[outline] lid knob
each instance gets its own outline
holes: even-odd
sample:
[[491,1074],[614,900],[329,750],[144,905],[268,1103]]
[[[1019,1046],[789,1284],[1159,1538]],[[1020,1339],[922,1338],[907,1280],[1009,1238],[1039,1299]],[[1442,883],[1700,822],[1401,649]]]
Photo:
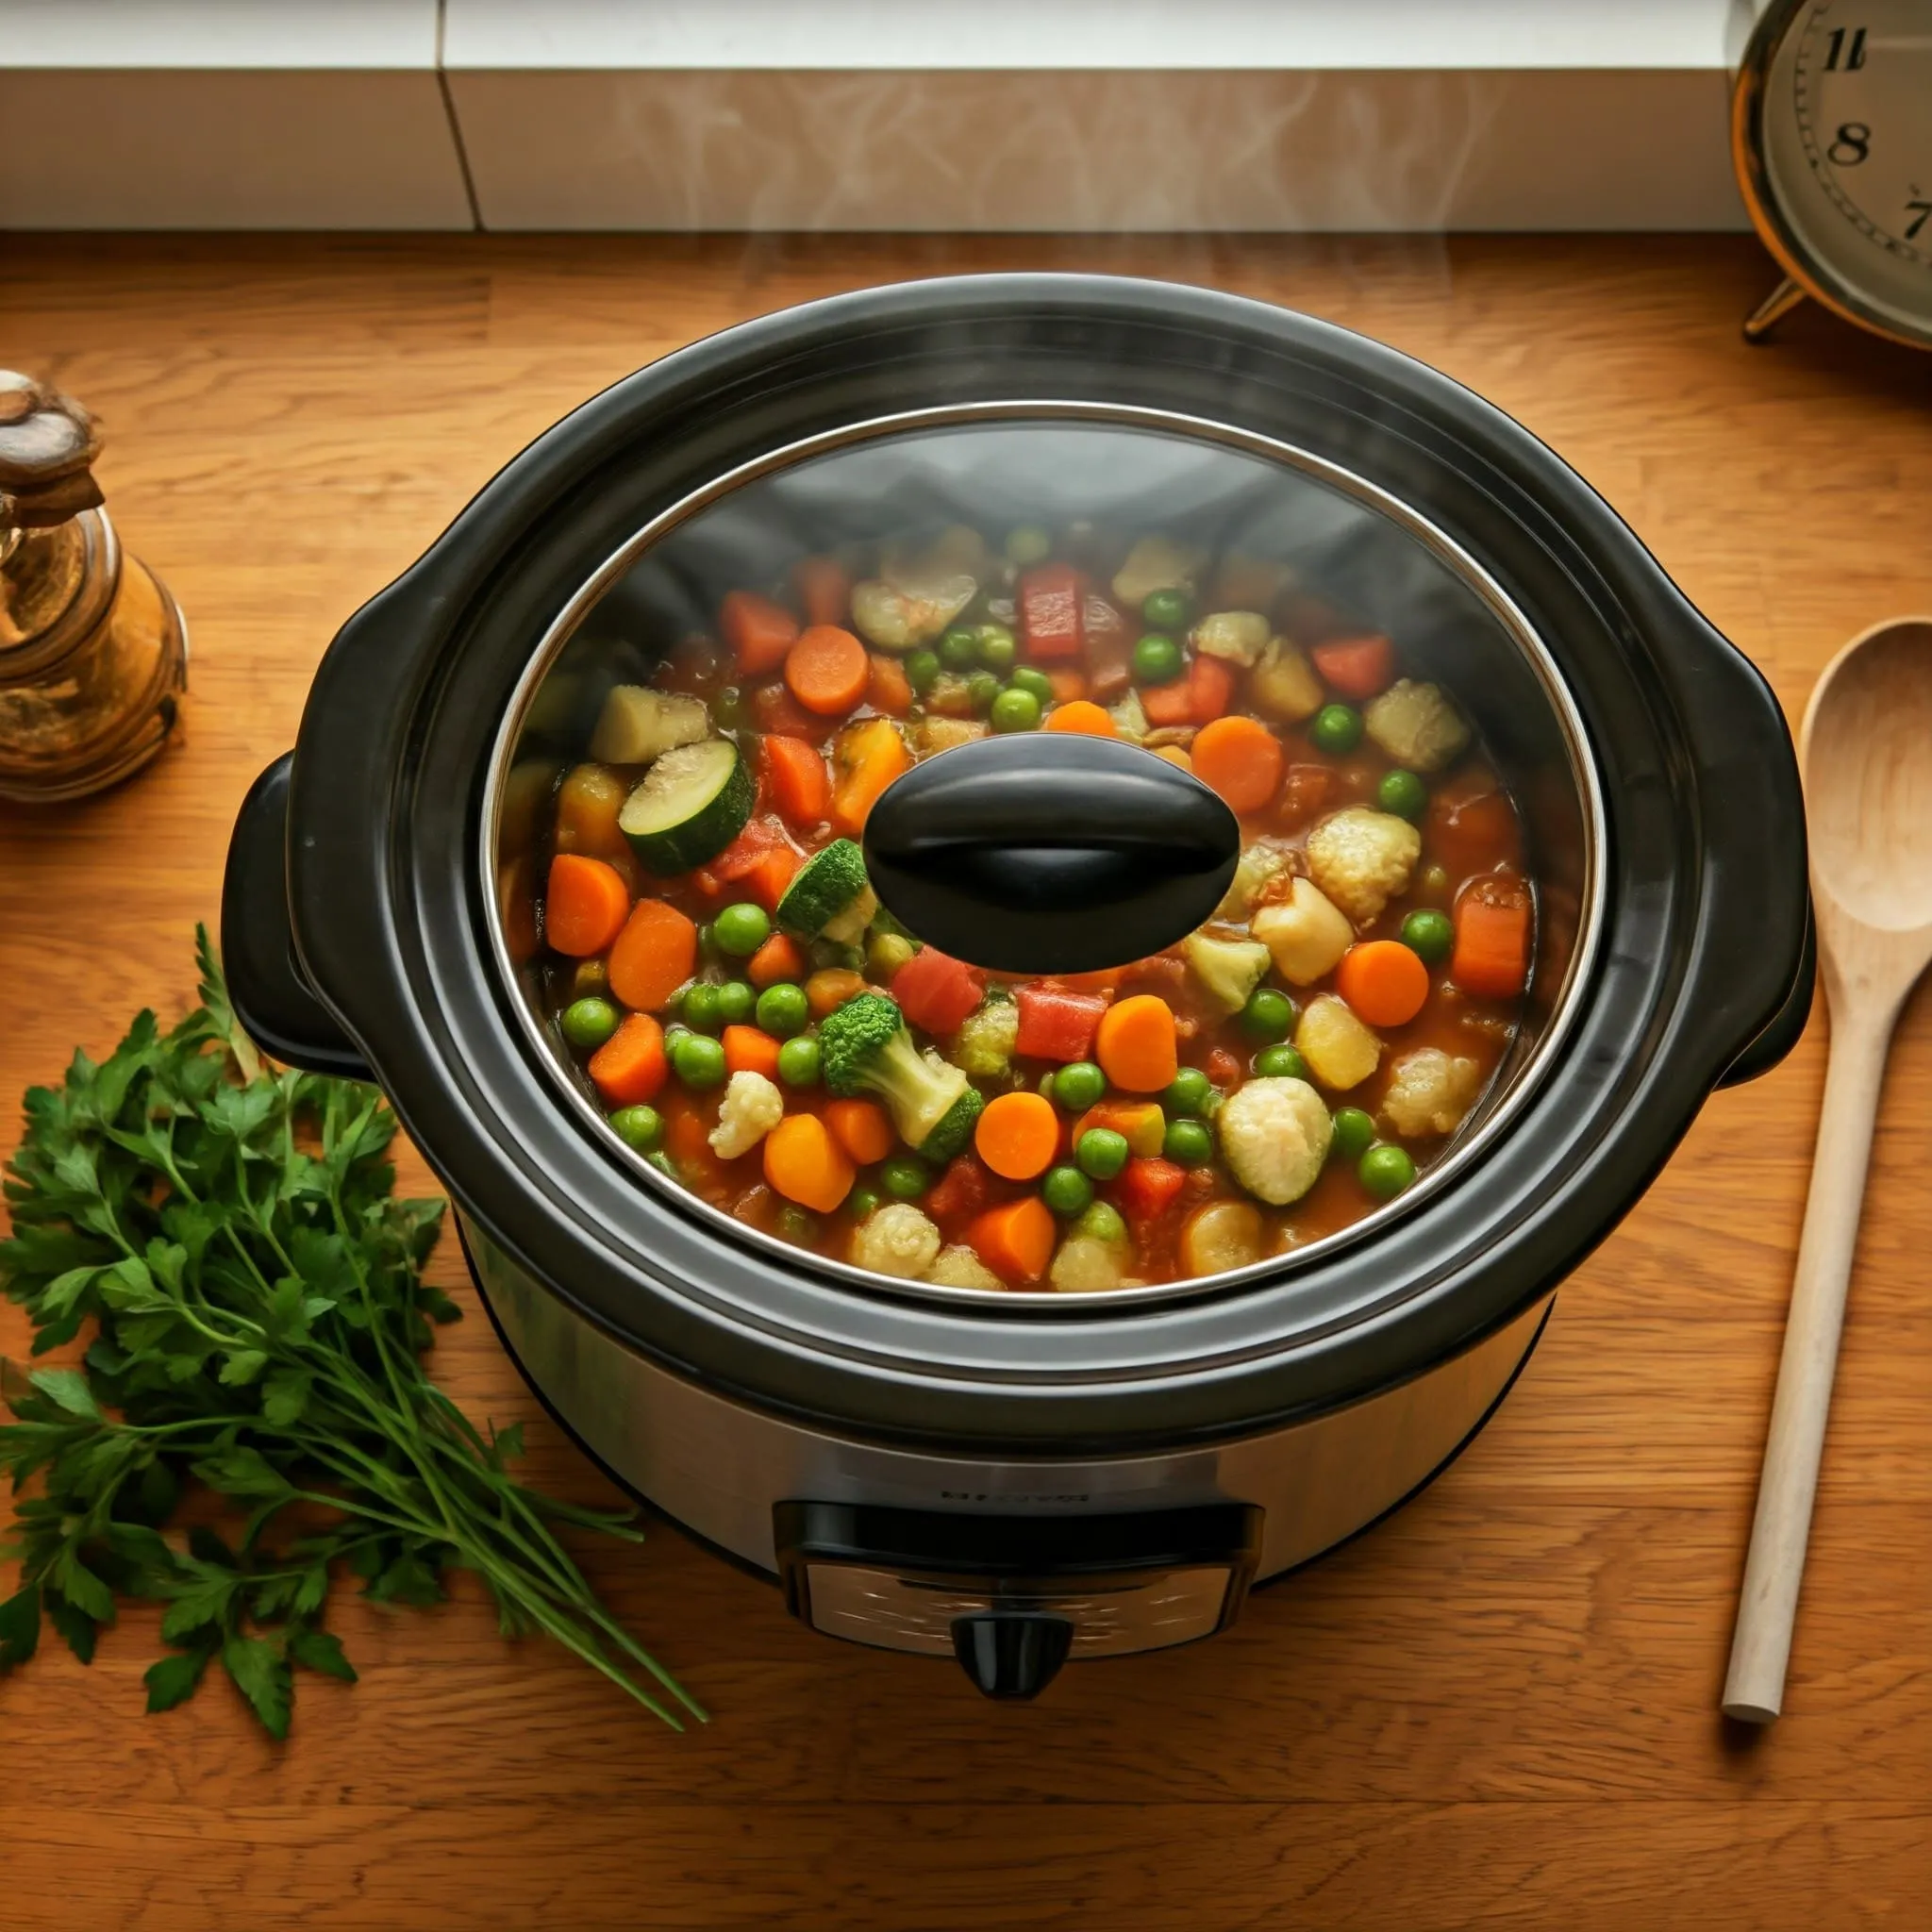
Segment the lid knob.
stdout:
[[1073,974],[1119,966],[1171,946],[1210,916],[1232,880],[1241,846],[1239,821],[1219,795],[1180,768],[1123,741],[1040,732],[978,741],[924,761],[887,789],[867,819],[863,844],[869,874],[883,903],[916,936],[946,953],[991,970],[1027,974]]
[[955,1655],[977,1689],[989,1698],[1031,1700],[1054,1678],[1069,1654],[1074,1627],[1068,1618],[1041,1613],[998,1612],[957,1618],[951,1625]]

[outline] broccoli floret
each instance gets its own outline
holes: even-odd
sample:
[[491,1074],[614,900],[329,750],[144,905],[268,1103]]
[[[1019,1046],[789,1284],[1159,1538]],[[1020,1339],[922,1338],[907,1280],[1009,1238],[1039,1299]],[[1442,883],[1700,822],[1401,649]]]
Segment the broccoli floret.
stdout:
[[819,1034],[824,1084],[832,1093],[845,1098],[871,1091],[886,1102],[901,1138],[920,1155],[939,1162],[949,1158],[966,1144],[984,1102],[961,1071],[930,1053],[920,1055],[896,1004],[881,993],[862,993],[844,1003],[823,1021]]
[[849,840],[840,839],[831,842],[801,868],[780,898],[776,910],[779,925],[795,937],[808,940],[825,939],[840,944],[855,943],[878,909],[878,901],[868,880],[859,845]]

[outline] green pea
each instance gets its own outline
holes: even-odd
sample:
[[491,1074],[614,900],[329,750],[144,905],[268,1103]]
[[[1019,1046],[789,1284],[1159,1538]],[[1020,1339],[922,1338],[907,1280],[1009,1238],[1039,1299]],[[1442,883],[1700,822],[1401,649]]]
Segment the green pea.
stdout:
[[1358,1108],[1346,1107],[1336,1109],[1333,1117],[1332,1157],[1350,1161],[1357,1160],[1374,1139],[1374,1120],[1370,1114]]
[[713,924],[713,939],[721,952],[736,958],[748,958],[770,937],[771,922],[763,908],[754,903],[741,902],[726,907],[719,912]]
[[1030,692],[1019,688],[1001,691],[991,705],[991,723],[995,732],[1005,733],[1033,730],[1038,727],[1041,718],[1041,702]]
[[786,1041],[779,1050],[778,1071],[780,1081],[788,1087],[806,1088],[816,1085],[820,1077],[821,1051],[818,1041],[809,1035],[803,1035]]
[[1148,633],[1137,641],[1132,656],[1132,669],[1135,679],[1141,684],[1159,685],[1172,682],[1180,675],[1183,666],[1183,655],[1180,647],[1172,638],[1157,633]]
[[1092,1182],[1078,1167],[1062,1165],[1050,1169],[1041,1181],[1041,1198],[1052,1212],[1063,1218],[1071,1218],[1084,1212],[1093,1201]]
[[689,1027],[699,1033],[714,1032],[721,1024],[719,1008],[719,988],[700,980],[689,987],[684,993],[680,1006],[681,1016]]
[[1074,1223],[1072,1233],[1108,1242],[1123,1243],[1128,1239],[1126,1225],[1119,1211],[1107,1202],[1096,1200],[1084,1210]]
[[945,632],[940,641],[938,654],[941,664],[946,668],[958,671],[968,671],[979,661],[978,640],[974,630],[957,626]]
[[697,925],[695,936],[697,952],[701,964],[715,963],[719,957],[711,924],[705,921]]
[[742,691],[738,686],[725,686],[716,694],[711,707],[713,718],[721,729],[730,730],[743,726],[750,722],[750,712]]
[[1355,749],[1363,735],[1363,724],[1359,712],[1346,705],[1335,703],[1323,707],[1309,725],[1309,738],[1317,748],[1331,755],[1344,755]]
[[916,946],[908,937],[897,932],[882,931],[874,934],[868,941],[865,956],[867,972],[876,980],[887,982],[914,957]]
[[939,677],[941,667],[938,655],[929,649],[921,648],[910,653],[905,660],[905,667],[908,682],[916,694],[923,697],[928,693]]
[[1071,1112],[1081,1112],[1097,1104],[1104,1097],[1107,1087],[1106,1076],[1098,1065],[1079,1060],[1061,1067],[1053,1076],[1053,1096],[1060,1107]]
[[1165,1111],[1171,1115],[1200,1116],[1211,1107],[1212,1085],[1205,1072],[1197,1068],[1184,1067],[1178,1071],[1173,1081],[1160,1096],[1160,1102]]
[[1391,1200],[1408,1187],[1416,1177],[1413,1161],[1406,1150],[1391,1144],[1383,1143],[1371,1146],[1360,1158],[1357,1166],[1357,1177],[1365,1191],[1378,1201]]
[[1207,1125],[1196,1120],[1184,1119],[1172,1122],[1167,1127],[1162,1151],[1166,1158],[1179,1165],[1191,1167],[1202,1165],[1211,1158],[1213,1148],[1212,1136]]
[[1075,1162],[1082,1172],[1095,1180],[1108,1180],[1120,1174],[1131,1152],[1124,1136],[1111,1129],[1093,1128],[1081,1135],[1074,1148]]
[[809,1019],[808,1002],[802,988],[791,982],[777,982],[764,989],[758,996],[755,1009],[757,1024],[774,1038],[788,1041],[804,1030]]
[[1422,779],[1414,773],[1398,769],[1384,774],[1377,786],[1377,802],[1383,811],[1412,822],[1421,817],[1427,804],[1427,790]]
[[780,1238],[796,1244],[808,1243],[816,1239],[820,1230],[819,1219],[808,1211],[794,1205],[788,1205],[781,1212],[776,1228]]
[[681,1083],[694,1091],[707,1091],[724,1084],[726,1073],[724,1050],[719,1041],[704,1034],[691,1033],[680,1038],[672,1052],[672,1067]]
[[1250,1036],[1265,1041],[1275,1041],[1285,1039],[1297,1018],[1294,1003],[1286,995],[1273,989],[1261,988],[1251,994],[1240,1015],[1240,1024]]
[[1008,561],[1023,568],[1041,563],[1050,555],[1052,546],[1051,537],[1045,528],[1035,525],[1022,525],[1008,532],[1004,542],[1004,553]]
[[1452,882],[1447,870],[1439,864],[1432,864],[1423,869],[1416,881],[1416,889],[1419,896],[1440,900],[1447,897]]
[[890,1158],[879,1169],[879,1180],[885,1191],[896,1199],[908,1201],[916,1200],[925,1192],[930,1184],[931,1174],[925,1163],[910,1156]]
[[1297,1049],[1286,1043],[1278,1043],[1265,1048],[1255,1057],[1252,1066],[1254,1074],[1259,1077],[1307,1078],[1305,1063]]
[[620,1024],[620,1016],[616,1008],[608,1000],[594,995],[575,999],[562,1013],[559,1024],[566,1040],[573,1045],[585,1050],[594,1049],[609,1039]]
[[1018,649],[1017,641],[1010,628],[996,623],[986,623],[977,628],[977,652],[979,664],[997,673],[1010,670],[1015,664]]
[[663,1133],[663,1122],[657,1109],[647,1105],[634,1105],[618,1109],[608,1117],[608,1124],[627,1145],[639,1151],[648,1153],[659,1145]]
[[857,1187],[849,1193],[844,1204],[846,1210],[854,1221],[863,1221],[882,1205],[882,1197],[879,1192],[868,1187]]
[[1031,693],[1042,706],[1053,696],[1053,687],[1047,675],[1031,666],[1021,666],[1014,671],[1010,679],[1010,688]]
[[601,958],[579,959],[573,973],[571,982],[571,996],[575,999],[593,994],[603,995],[608,992],[608,963]]
[[1175,631],[1186,625],[1190,616],[1191,600],[1185,591],[1176,587],[1155,590],[1143,600],[1141,614],[1149,625],[1158,631]]
[[652,1152],[646,1156],[647,1163],[674,1182],[681,1183],[681,1174],[675,1162],[669,1154],[660,1149]]
[[717,988],[718,1005],[717,1009],[721,1024],[742,1024],[751,1019],[756,1006],[756,993],[747,982],[733,979]]
[[1440,964],[1447,959],[1454,946],[1454,927],[1449,916],[1441,910],[1426,908],[1410,912],[1403,921],[1399,932],[1399,938],[1427,964]]
[[976,715],[986,715],[1001,693],[1001,683],[992,673],[982,670],[972,674],[966,680],[967,693]]

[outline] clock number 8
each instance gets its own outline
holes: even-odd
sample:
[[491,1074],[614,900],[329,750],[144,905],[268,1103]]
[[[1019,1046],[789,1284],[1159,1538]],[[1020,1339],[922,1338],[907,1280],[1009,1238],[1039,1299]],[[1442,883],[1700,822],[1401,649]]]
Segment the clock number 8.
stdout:
[[1871,134],[1870,125],[1857,122],[1849,122],[1839,125],[1836,137],[1826,152],[1826,158],[1833,164],[1843,167],[1857,166],[1868,158]]

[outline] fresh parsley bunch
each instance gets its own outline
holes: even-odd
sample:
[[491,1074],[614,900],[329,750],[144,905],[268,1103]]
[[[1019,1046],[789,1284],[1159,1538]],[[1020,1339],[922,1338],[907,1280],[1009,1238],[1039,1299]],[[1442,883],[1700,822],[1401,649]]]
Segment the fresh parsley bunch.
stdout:
[[[547,1633],[676,1729],[680,1718],[645,1678],[700,1720],[704,1711],[604,1610],[553,1530],[561,1522],[639,1541],[626,1520],[538,1496],[506,1473],[522,1447],[516,1428],[480,1435],[422,1367],[432,1326],[460,1311],[420,1274],[441,1224],[442,1203],[396,1199],[386,1151],[396,1124],[372,1088],[262,1065],[233,1015],[205,931],[198,939],[202,1006],[165,1036],[146,1011],[104,1065],[77,1053],[62,1088],[26,1093],[26,1132],[5,1184],[13,1234],[0,1245],[0,1288],[31,1317],[36,1357],[95,1327],[81,1368],[0,1369],[13,1422],[0,1425],[0,1468],[13,1479],[23,1588],[0,1606],[0,1667],[25,1661],[37,1645],[42,1614],[85,1663],[122,1596],[161,1600],[167,1654],[145,1674],[150,1712],[190,1697],[216,1657],[274,1737],[287,1735],[294,1665],[353,1681],[355,1671],[322,1620],[333,1583],[347,1570],[376,1601],[425,1607],[441,1599],[448,1568],[473,1570],[493,1593],[505,1634]],[[228,1505],[228,1537],[200,1523],[179,1541],[167,1535],[192,1478]]]

